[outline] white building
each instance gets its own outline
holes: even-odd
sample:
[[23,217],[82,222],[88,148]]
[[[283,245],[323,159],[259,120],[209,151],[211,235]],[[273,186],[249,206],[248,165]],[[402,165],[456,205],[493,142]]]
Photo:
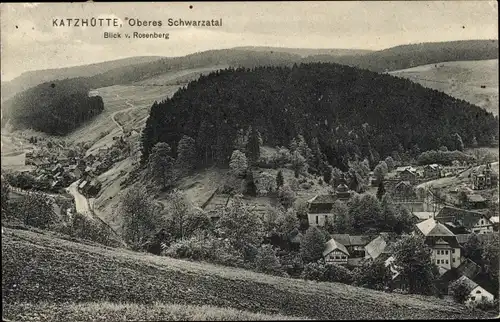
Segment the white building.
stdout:
[[461,263],[461,249],[456,236],[445,226],[433,218],[431,218],[417,224],[417,232],[425,237],[425,242],[433,251],[431,257],[437,266],[448,270],[452,268],[457,268]]
[[494,295],[478,284],[472,280],[465,276],[463,276],[456,281],[461,282],[466,284],[470,290],[469,297],[464,304],[473,306],[485,301],[494,301]]
[[344,245],[336,241],[332,238],[326,243],[325,248],[323,252],[323,256],[326,264],[347,264],[348,256],[349,258],[349,253]]

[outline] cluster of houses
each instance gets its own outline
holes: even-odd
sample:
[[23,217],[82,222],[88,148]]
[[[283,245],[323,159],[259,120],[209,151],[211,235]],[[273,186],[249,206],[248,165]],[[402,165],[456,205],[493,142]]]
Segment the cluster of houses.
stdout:
[[[435,263],[438,268],[440,277],[435,285],[444,293],[448,293],[448,288],[454,281],[459,280],[470,285],[470,294],[469,301],[476,302],[483,300],[493,300],[497,292],[491,284],[479,265],[463,256],[462,248],[469,238],[470,233],[460,234],[455,234],[444,224],[436,218],[430,218],[417,224],[413,233],[424,237],[425,242],[432,250],[431,260]],[[368,260],[383,260],[392,277],[389,287],[393,289],[398,288],[404,290],[409,287],[401,277],[398,268],[395,264],[396,260],[390,253],[389,248],[395,241],[395,236],[388,233],[382,233],[375,237],[365,236],[355,236],[344,234],[332,234],[330,240],[326,243],[323,255],[326,264],[347,265],[351,267],[356,267]],[[481,227],[481,231],[489,231],[478,236],[482,240],[487,240],[492,237],[493,230],[498,232],[498,218],[495,225],[489,220],[489,225],[481,224],[486,219],[482,217],[476,222],[468,221],[467,226]]]
[[87,183],[81,189],[95,189],[99,186],[94,178],[109,169],[113,164],[106,156],[106,151],[101,151],[96,155],[90,155],[85,158],[80,158],[76,156],[72,157],[68,157],[63,155],[55,156],[35,156],[32,154],[27,154],[27,163],[36,166],[32,173],[35,178],[35,182],[44,186],[48,190],[57,190],[69,186],[73,181],[80,180]]
[[[477,302],[485,299],[492,300],[495,293],[480,266],[469,259],[464,257],[462,253],[462,248],[471,234],[477,234],[481,239],[486,240],[499,231],[499,217],[489,215],[484,209],[487,205],[487,200],[476,194],[472,193],[468,194],[467,204],[470,209],[465,209],[444,205],[430,209],[426,205],[425,200],[419,200],[415,188],[420,178],[431,180],[442,176],[442,168],[437,165],[429,165],[422,168],[421,175],[412,167],[399,168],[397,180],[388,180],[387,192],[391,194],[395,202],[405,205],[410,205],[410,211],[418,218],[419,222],[415,227],[414,234],[419,234],[425,238],[425,242],[432,250],[432,260],[439,269],[440,277],[436,286],[446,293],[450,284],[458,279],[470,286],[471,292],[469,302]],[[395,259],[389,254],[389,247],[397,237],[389,233],[382,233],[377,236],[355,236],[344,234],[333,234],[325,246],[323,253],[324,263],[343,265],[355,267],[367,260],[382,259],[393,278],[391,287],[403,289],[407,288],[399,273],[398,269],[395,265]],[[345,184],[341,183],[332,194],[316,196],[307,201],[309,226],[325,226],[327,222],[335,223],[335,215],[332,210],[334,204],[337,200],[348,201],[353,192],[349,190]],[[485,166],[480,175],[485,176],[480,178],[494,178],[489,166]],[[496,179],[479,179],[490,185]]]

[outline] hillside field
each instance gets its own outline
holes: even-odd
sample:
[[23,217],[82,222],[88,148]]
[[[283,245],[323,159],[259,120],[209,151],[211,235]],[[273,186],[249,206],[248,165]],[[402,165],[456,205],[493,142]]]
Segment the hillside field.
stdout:
[[124,307],[166,305],[180,305],[187,311],[192,310],[190,306],[206,305],[269,315],[275,314],[316,319],[442,319],[487,318],[488,314],[478,311],[471,311],[450,301],[431,297],[392,294],[335,283],[322,283],[270,276],[239,269],[186,261],[88,244],[82,244],[60,239],[50,235],[6,228],[2,236],[2,277],[3,317],[17,321],[30,314],[22,308],[35,307],[35,311],[47,314],[55,308],[58,316],[69,310],[67,317],[71,314],[79,315],[93,307],[106,311],[125,310],[129,319],[140,319],[144,316],[136,316],[145,309],[124,309]]
[[444,92],[449,95],[469,102],[475,105],[482,107],[498,116],[499,103],[498,59],[492,60],[464,61],[441,62],[441,63],[425,65],[407,69],[389,72],[392,75],[409,79],[426,87]]

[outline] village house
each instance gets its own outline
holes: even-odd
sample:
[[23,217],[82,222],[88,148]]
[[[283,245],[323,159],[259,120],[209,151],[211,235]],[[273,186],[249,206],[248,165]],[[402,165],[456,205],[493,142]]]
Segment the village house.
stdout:
[[417,229],[415,230],[415,234],[419,234],[425,237],[425,242],[432,250],[432,259],[438,267],[441,267],[447,270],[458,267],[461,263],[461,248],[455,235],[443,224],[433,218],[427,220],[420,223],[416,224]]
[[475,171],[471,174],[472,188],[475,190],[480,190],[493,188],[497,184],[498,180],[498,175],[494,172],[493,172],[491,168],[491,164],[487,163],[486,166],[481,166]]
[[425,165],[423,169],[424,171],[424,177],[427,179],[433,179],[440,178],[441,176],[441,167],[437,164],[431,164],[429,165]]
[[480,212],[468,210],[447,206],[445,206],[439,211],[435,217],[435,219],[444,224],[458,231],[462,228],[469,232],[473,232],[478,234],[482,234],[486,233],[493,232],[493,224],[490,220],[486,214]]
[[309,226],[324,226],[327,221],[334,224],[336,219],[332,211],[334,203],[338,200],[343,201],[347,201],[351,197],[352,193],[344,183],[340,183],[334,194],[318,195],[314,197],[307,201],[308,216],[308,220]]
[[471,195],[466,195],[466,201],[465,201],[467,208],[472,209],[483,209],[488,207],[488,200],[481,196],[482,195],[474,194],[469,194]]
[[403,181],[408,181],[413,184],[417,181],[418,178],[417,171],[416,169],[410,166],[406,166],[408,167],[401,167],[396,169],[396,171],[398,174],[399,178]]
[[83,173],[80,168],[79,169],[77,165],[71,165],[68,167],[68,171],[77,179],[80,179]]
[[420,221],[423,221],[433,217],[434,213],[433,212],[425,211],[415,211],[411,213]]
[[323,256],[326,264],[338,264],[340,265],[347,264],[349,255],[349,253],[344,245],[336,241],[332,238],[326,243],[325,248],[323,252]]
[[337,234],[332,234],[331,236],[336,242],[340,243],[345,246],[348,251],[350,255],[350,259],[353,258],[365,258],[365,246],[371,241],[370,236],[362,235]]
[[365,259],[370,259],[374,260],[380,257],[383,259],[387,259],[390,256],[388,247],[390,243],[387,233],[382,233],[365,246]]
[[495,297],[490,291],[485,288],[490,288],[485,285],[480,285],[472,279],[466,276],[462,276],[456,281],[467,285],[470,291],[469,296],[465,303],[467,305],[474,306],[482,302],[489,301],[493,301]]
[[410,181],[401,181],[395,185],[391,192],[391,197],[392,197],[394,201],[415,201],[417,198],[416,192],[414,186],[412,185]]

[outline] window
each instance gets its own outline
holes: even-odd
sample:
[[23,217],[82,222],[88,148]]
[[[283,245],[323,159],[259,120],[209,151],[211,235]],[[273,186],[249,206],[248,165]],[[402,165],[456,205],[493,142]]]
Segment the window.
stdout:
[[449,260],[446,260],[446,264],[449,264]]
[[448,250],[447,251],[446,249],[445,254],[448,255]]
[[475,301],[475,296],[471,296],[470,299],[473,301]]
[[456,261],[454,257],[452,260],[454,263]]
[[320,224],[319,223],[319,216],[316,216],[316,225]]
[[456,253],[455,252],[455,249],[452,249],[452,254]]
[[482,219],[481,218],[480,224],[483,225],[484,224],[484,220]]
[[482,291],[478,290],[477,289],[476,294],[480,294],[481,292]]

